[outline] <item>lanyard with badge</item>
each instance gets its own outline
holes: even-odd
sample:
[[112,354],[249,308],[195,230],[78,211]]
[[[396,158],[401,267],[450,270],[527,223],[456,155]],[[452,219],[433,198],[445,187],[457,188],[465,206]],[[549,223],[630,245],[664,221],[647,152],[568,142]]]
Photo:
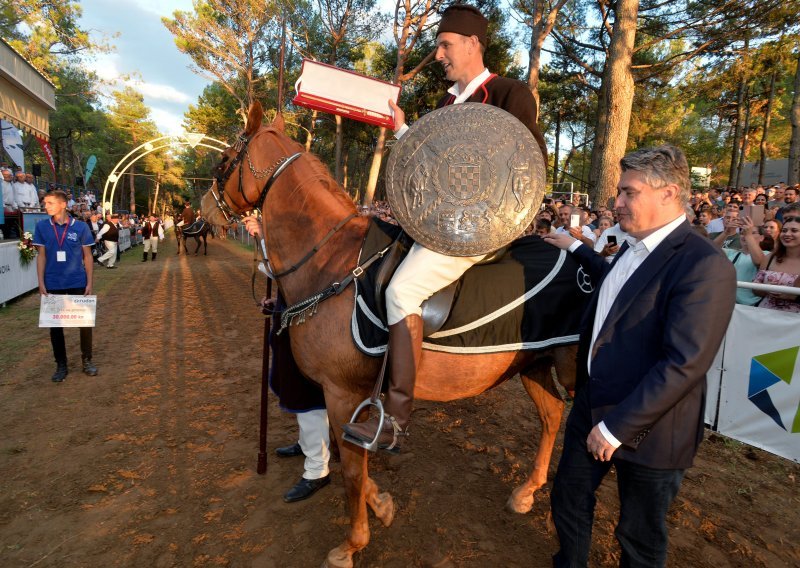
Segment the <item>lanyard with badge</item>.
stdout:
[[66,262],[66,251],[62,250],[61,249],[64,243],[70,224],[69,219],[66,223],[64,233],[59,237],[58,231],[55,224],[51,218],[51,225],[53,228],[56,237],[56,241],[58,245],[58,249],[56,256],[57,262]]

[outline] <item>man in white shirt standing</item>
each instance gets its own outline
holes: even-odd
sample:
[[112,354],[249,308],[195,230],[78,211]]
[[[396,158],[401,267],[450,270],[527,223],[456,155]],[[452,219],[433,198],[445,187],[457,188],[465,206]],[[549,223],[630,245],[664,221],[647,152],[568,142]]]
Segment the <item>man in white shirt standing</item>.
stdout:
[[[588,246],[594,247],[596,236],[586,223],[587,217],[584,211],[569,204],[565,204],[559,208],[559,219],[562,225],[556,229],[556,233],[563,234],[568,234],[575,238],[580,240]],[[573,215],[578,215],[578,220],[577,224],[573,223]]]
[[570,250],[597,284],[585,317],[586,324],[579,343],[577,389],[574,404],[566,425],[563,450],[551,493],[551,509],[561,548],[552,560],[555,567],[587,566],[597,489],[611,466],[615,467],[620,500],[620,516],[614,533],[621,546],[621,566],[664,567],[666,560],[668,539],[665,519],[669,507],[676,496],[686,469],[690,468],[703,435],[706,386],[705,377],[727,329],[735,302],[736,280],[731,262],[705,237],[697,233],[686,220],[684,209],[690,195],[689,168],[684,154],[672,145],[630,153],[621,160],[622,171],[615,205],[621,228],[630,235],[611,266],[591,249],[566,235],[546,235],[544,239],[560,248]]
[[26,182],[26,174],[19,170],[15,175],[14,190],[18,207],[25,208],[39,208],[39,201],[38,194],[33,185]]
[[8,211],[14,211],[18,208],[17,206],[15,193],[12,181],[12,175],[11,171],[7,169],[2,169],[2,181],[3,203],[4,209]]

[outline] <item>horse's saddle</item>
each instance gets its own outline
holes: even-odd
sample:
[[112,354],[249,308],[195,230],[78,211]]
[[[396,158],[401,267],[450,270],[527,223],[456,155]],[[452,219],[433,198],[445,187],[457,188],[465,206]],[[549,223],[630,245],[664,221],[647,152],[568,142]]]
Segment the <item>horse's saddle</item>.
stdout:
[[[591,288],[584,280],[578,264],[567,254],[545,243],[538,237],[526,237],[515,242],[471,268],[459,281],[438,292],[422,305],[426,349],[441,343],[440,350],[461,349],[484,349],[488,347],[497,351],[541,348],[577,341],[580,315]],[[377,356],[384,351],[388,333],[384,295],[393,274],[413,243],[400,227],[374,219],[364,241],[360,257],[362,262],[377,251],[390,246],[382,262],[371,266],[356,283],[356,302],[351,326],[355,342],[364,353]]]
[[207,223],[204,219],[199,219],[190,225],[182,227],[181,231],[183,235],[191,237],[198,235],[202,232]]

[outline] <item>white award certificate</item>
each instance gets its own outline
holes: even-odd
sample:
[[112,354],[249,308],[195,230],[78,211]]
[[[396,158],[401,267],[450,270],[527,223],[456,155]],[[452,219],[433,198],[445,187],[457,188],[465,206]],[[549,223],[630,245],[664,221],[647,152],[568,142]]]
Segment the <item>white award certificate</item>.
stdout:
[[41,295],[39,322],[39,327],[49,328],[54,327],[95,327],[97,295],[86,296],[80,295]]

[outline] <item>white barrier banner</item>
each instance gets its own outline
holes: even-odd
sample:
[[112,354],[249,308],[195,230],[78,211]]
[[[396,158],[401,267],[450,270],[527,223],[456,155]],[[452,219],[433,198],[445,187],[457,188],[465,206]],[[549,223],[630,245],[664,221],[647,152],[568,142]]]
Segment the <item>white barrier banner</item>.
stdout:
[[130,229],[120,229],[119,232],[118,246],[120,251],[124,251],[131,248],[131,236]]
[[0,304],[39,287],[36,269],[36,258],[26,265],[22,264],[18,247],[19,241],[7,241],[0,244]]
[[800,351],[800,314],[736,305],[724,344],[723,373],[719,404],[718,431],[725,435],[800,463],[800,366],[798,362]]
[[56,327],[95,327],[97,296],[67,295],[52,294],[41,296],[39,320],[39,327],[47,328]]

